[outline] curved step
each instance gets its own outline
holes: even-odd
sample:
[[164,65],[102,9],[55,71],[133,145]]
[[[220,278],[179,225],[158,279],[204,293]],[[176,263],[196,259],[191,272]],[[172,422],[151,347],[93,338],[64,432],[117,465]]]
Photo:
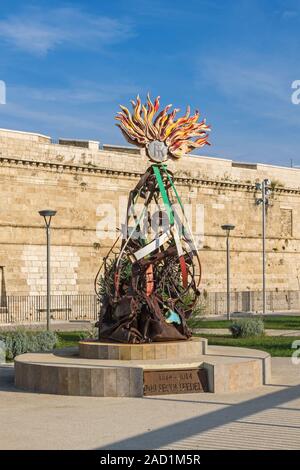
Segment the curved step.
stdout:
[[30,353],[18,356],[15,360],[15,383],[17,387],[35,392],[68,395],[84,396],[121,397],[142,397],[144,393],[144,371],[159,371],[186,370],[198,368],[203,368],[207,371],[208,387],[209,392],[239,392],[254,389],[270,382],[271,368],[270,356],[264,352],[250,349],[215,346],[209,348],[209,353],[205,355],[198,354],[191,358],[139,360],[87,359],[65,353]]

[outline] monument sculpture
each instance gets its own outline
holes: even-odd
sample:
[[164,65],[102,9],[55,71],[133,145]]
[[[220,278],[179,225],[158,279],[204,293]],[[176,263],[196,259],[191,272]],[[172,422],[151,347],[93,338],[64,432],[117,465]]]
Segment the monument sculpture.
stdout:
[[270,382],[270,356],[264,352],[233,347],[207,346],[207,339],[196,336],[192,337],[186,321],[194,310],[200,295],[199,288],[201,269],[197,248],[185,212],[184,207],[174,183],[173,175],[167,166],[167,159],[177,159],[193,149],[207,144],[209,128],[204,121],[198,122],[199,112],[190,117],[190,110],[182,117],[175,119],[178,110],[170,111],[170,105],[159,112],[159,98],[152,102],[148,95],[147,104],[142,106],[139,96],[133,103],[133,113],[121,105],[121,111],[117,116],[118,124],[128,141],[145,149],[150,165],[129,195],[125,223],[120,229],[120,235],[105,258],[96,278],[96,288],[101,304],[99,320],[99,339],[91,338],[79,341],[78,353],[65,349],[48,353],[32,353],[22,354],[15,358],[15,382],[17,387],[30,391],[78,396],[119,397],[141,397],[149,395],[213,392],[218,393],[247,391]]
[[95,285],[101,306],[98,324],[100,340],[107,340],[125,343],[142,343],[185,340],[192,336],[186,322],[200,297],[199,286],[201,276],[201,264],[192,232],[189,226],[182,201],[174,184],[173,175],[167,166],[167,159],[175,160],[195,149],[208,144],[208,133],[210,129],[205,120],[199,121],[199,111],[191,116],[189,106],[184,116],[175,119],[179,109],[171,110],[172,105],[167,106],[159,112],[160,104],[160,96],[153,103],[148,95],[146,104],[142,105],[139,95],[132,103],[132,113],[124,105],[116,116],[118,126],[129,143],[143,148],[151,164],[129,195],[126,219],[119,236],[107,255],[97,275]]

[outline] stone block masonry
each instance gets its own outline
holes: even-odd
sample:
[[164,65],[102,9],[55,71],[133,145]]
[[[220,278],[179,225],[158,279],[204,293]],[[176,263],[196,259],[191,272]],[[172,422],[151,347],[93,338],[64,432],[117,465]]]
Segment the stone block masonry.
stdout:
[[[74,295],[78,294],[77,278],[78,272],[78,267],[80,259],[75,250],[71,247],[53,246],[51,253],[52,283],[52,288],[56,295],[63,295],[65,294]],[[26,245],[23,250],[21,261],[24,260],[24,265],[20,270],[25,274],[29,290],[29,295],[35,295],[46,294],[46,272],[45,247],[41,245]]]
[[[118,220],[119,212],[119,196],[126,202],[128,194],[149,163],[141,151],[137,149],[108,145],[99,148],[99,142],[61,139],[61,143],[53,144],[50,137],[37,134],[1,129],[0,134],[0,269],[1,292],[8,295],[19,294],[45,294],[45,230],[38,210],[49,208],[58,210],[52,224],[52,286],[55,294],[93,293],[93,281],[103,256],[107,251],[115,234],[115,228],[105,227],[105,214],[102,204],[112,204]],[[201,243],[200,255],[203,267],[203,277],[202,288],[208,292],[224,292],[226,288],[226,268],[225,239],[220,224],[233,223],[236,227],[232,235],[232,290],[237,291],[261,290],[261,208],[255,204],[255,198],[261,196],[255,190],[255,183],[269,177],[273,190],[267,217],[267,269],[268,289],[282,291],[300,291],[300,170],[259,164],[242,164],[225,159],[200,156],[187,156],[182,159],[168,164],[175,175],[176,185],[184,203],[191,203],[193,215],[193,229]]]

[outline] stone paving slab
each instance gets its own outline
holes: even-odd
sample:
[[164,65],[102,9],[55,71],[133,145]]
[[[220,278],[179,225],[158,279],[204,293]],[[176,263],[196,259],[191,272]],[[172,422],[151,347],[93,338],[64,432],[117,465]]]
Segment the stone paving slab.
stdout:
[[137,398],[110,398],[62,396],[30,393],[17,390],[13,384],[13,368],[9,366],[0,367],[0,449],[179,449],[300,449],[300,366],[293,365],[290,358],[272,358],[272,383],[254,391],[237,394],[198,394]]

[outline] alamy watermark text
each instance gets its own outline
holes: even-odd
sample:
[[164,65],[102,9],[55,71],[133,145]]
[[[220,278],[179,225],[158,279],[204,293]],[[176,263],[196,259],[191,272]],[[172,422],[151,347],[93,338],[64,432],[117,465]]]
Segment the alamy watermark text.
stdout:
[[0,80],[0,105],[2,104],[6,104],[6,85],[4,81],[2,80]]

